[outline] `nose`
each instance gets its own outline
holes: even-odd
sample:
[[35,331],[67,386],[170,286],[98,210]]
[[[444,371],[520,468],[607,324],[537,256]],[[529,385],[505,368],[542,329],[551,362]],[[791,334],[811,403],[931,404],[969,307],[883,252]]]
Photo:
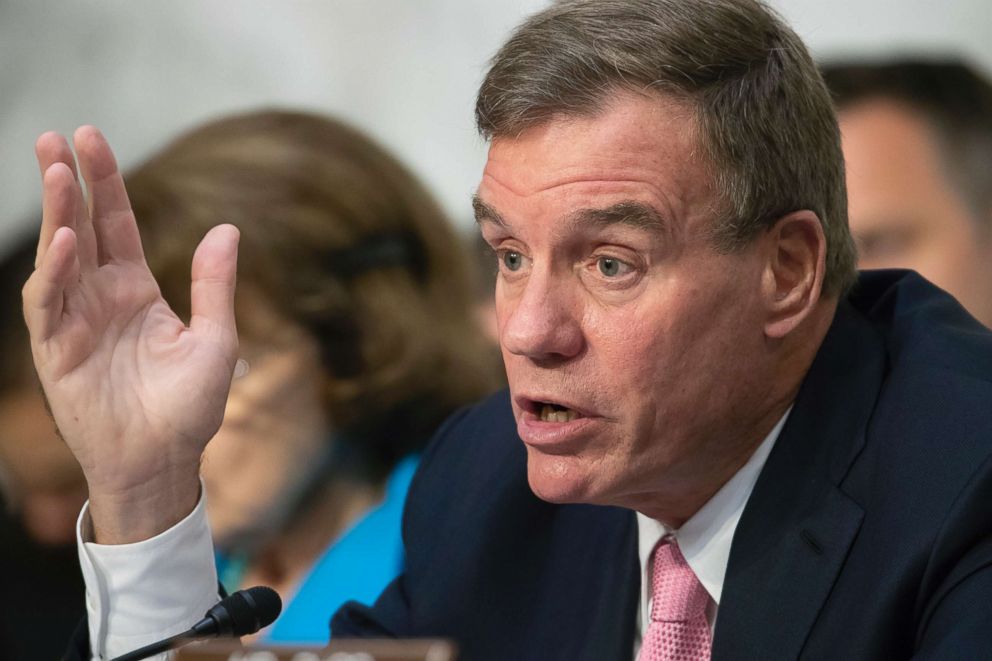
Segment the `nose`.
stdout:
[[499,306],[502,318],[500,341],[504,351],[539,362],[560,361],[575,357],[583,350],[584,342],[581,321],[581,303],[577,295],[569,289],[567,282],[551,273],[531,273],[523,288],[505,296],[499,292],[503,305]]

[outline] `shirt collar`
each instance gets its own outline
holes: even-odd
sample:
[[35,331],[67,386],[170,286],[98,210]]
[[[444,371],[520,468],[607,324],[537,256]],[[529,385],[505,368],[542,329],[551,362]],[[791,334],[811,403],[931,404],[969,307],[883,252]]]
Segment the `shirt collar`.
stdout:
[[674,536],[684,557],[717,606],[720,602],[733,536],[741,515],[759,474],[791,411],[791,406],[746,462],[710,500],[677,530],[672,530],[660,522],[638,513],[639,551],[642,581],[641,622],[649,622],[650,584],[649,570],[651,553],[660,539],[668,535]]

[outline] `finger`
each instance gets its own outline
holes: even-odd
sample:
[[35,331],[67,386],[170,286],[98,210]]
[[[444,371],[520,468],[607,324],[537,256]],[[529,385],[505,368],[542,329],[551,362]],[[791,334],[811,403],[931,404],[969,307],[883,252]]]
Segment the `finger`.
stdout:
[[75,160],[67,141],[63,136],[53,131],[49,131],[41,135],[37,140],[35,146],[35,151],[41,174],[45,173],[51,165],[58,162],[66,164],[70,169],[74,178],[78,177]]
[[89,209],[95,233],[98,253],[98,262],[102,264],[112,260],[129,261],[143,263],[144,259],[139,235],[121,174],[109,145],[99,130],[91,126],[82,126],[74,133],[74,141],[83,178],[86,183],[89,196]]
[[38,138],[35,147],[36,156],[42,175],[56,163],[61,163],[67,166],[72,174],[74,195],[76,199],[75,208],[75,227],[80,261],[84,269],[94,268],[96,264],[96,242],[84,200],[81,186],[78,181],[77,167],[74,156],[65,138],[55,132],[47,132]]
[[62,227],[74,228],[77,203],[75,189],[76,183],[72,172],[63,162],[56,162],[43,173],[42,208],[42,221],[34,268],[39,268],[57,230]]
[[58,330],[62,317],[66,292],[77,280],[79,273],[79,264],[76,252],[76,236],[70,227],[60,227],[55,233],[42,262],[28,280],[22,291],[24,315],[33,343],[44,343]]
[[211,229],[198,246],[193,258],[191,290],[191,314],[190,327],[194,332],[215,335],[219,340],[230,344],[232,355],[232,368],[237,335],[234,311],[234,300],[239,232],[233,225],[220,225]]

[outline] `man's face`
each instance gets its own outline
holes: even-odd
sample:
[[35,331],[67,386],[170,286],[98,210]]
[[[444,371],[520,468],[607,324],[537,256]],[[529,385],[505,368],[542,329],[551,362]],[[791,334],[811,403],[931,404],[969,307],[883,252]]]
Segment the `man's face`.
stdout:
[[859,268],[911,268],[952,294],[985,324],[992,325],[992,236],[980,230],[983,219],[976,219],[946,174],[935,136],[923,118],[903,105],[888,100],[870,100],[850,106],[839,114],[847,172],[850,224],[859,248]]
[[695,124],[685,106],[659,98],[620,93],[614,103],[596,117],[554,120],[515,137],[493,140],[475,209],[486,241],[497,251],[499,266],[496,300],[499,335],[519,434],[527,447],[529,482],[537,495],[552,502],[587,502],[638,507],[650,494],[683,493],[697,487],[701,476],[730,460],[728,450],[751,430],[732,428],[760,398],[765,342],[758,293],[763,264],[757,245],[727,256],[714,251],[710,237],[717,202],[695,138]]

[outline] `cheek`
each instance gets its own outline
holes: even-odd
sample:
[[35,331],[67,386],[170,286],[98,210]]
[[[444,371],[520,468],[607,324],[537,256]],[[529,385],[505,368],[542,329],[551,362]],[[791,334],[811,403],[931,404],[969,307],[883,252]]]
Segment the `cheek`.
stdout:
[[220,429],[207,445],[203,454],[203,460],[202,471],[205,477],[217,478],[230,474],[238,469],[238,439],[225,429],[226,424],[222,424]]
[[276,450],[278,444],[269,439],[253,437],[239,427],[238,433],[232,433],[223,427],[209,443],[204,454],[201,472],[207,492],[207,513],[215,533],[219,538],[224,539],[235,530],[252,525],[276,503],[291,478],[283,453]]
[[515,302],[511,300],[510,291],[501,276],[497,275],[493,306],[497,339],[502,339],[504,327],[512,312]]
[[11,396],[0,403],[0,458],[8,464],[8,468],[19,484],[29,490],[40,489],[62,489],[82,482],[82,474],[72,453],[58,435],[55,426],[47,412],[42,397],[30,388],[25,393]]
[[280,447],[282,442],[268,434],[258,423],[258,414],[244,418],[227,418],[213,439],[209,442],[205,451],[202,472],[205,480],[215,486],[219,484],[224,488],[241,490],[247,494],[256,489],[259,493],[270,492],[284,470],[286,452]]
[[[727,282],[711,287],[686,287],[662,301],[638,311],[627,311],[617,319],[589,324],[595,329],[598,373],[605,376],[613,397],[623,406],[640,408],[640,426],[671,425],[675,414],[691,414],[747,367],[749,356],[763,347],[762,317],[752,289]],[[727,295],[714,296],[707,293],[726,291]]]
[[977,266],[984,261],[978,249],[979,242],[975,232],[962,221],[946,223],[934,237],[922,246],[918,256],[916,269],[931,281],[953,293],[960,288],[967,287],[972,278],[987,266]]
[[600,337],[598,342],[590,342],[595,364],[595,384],[601,393],[616,400],[633,402],[651,394],[652,386],[672,371],[672,357],[668,351],[667,339],[664,331],[650,324],[635,323],[629,323],[609,334],[607,338]]
[[618,399],[633,401],[652,396],[658,384],[669,380],[680,372],[693,346],[691,339],[697,335],[681,307],[668,301],[616,309],[594,310],[586,315],[583,324],[587,334],[590,356],[594,365],[595,380],[603,393]]

